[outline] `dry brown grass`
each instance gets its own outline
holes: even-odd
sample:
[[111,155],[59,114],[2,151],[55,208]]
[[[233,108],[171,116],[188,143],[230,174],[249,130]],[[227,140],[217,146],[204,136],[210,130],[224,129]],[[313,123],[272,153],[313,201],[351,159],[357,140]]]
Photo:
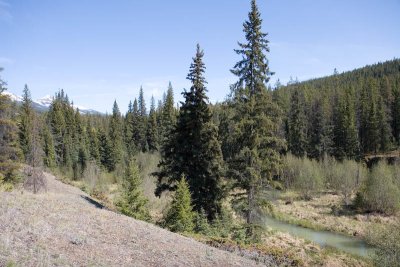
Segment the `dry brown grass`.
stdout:
[[[355,214],[350,212],[347,214],[337,215],[332,211],[340,207],[344,203],[341,196],[328,193],[322,194],[309,201],[301,200],[298,199],[294,201],[293,200],[297,198],[293,196],[293,192],[287,192],[281,196],[281,199],[274,203],[274,210],[275,210],[288,219],[301,220],[306,221],[317,228],[342,233],[347,235],[365,237],[371,227],[378,225],[390,224],[396,221],[397,216],[384,216],[380,214],[373,213],[369,214]],[[287,204],[286,194],[291,201],[293,201],[291,204]]]
[[52,175],[46,174],[48,192],[41,194],[34,194],[24,191],[0,192],[0,267],[14,261],[17,266],[257,266],[256,262],[242,258],[236,255],[210,247],[185,237],[167,231],[150,224],[140,221],[103,209],[97,208],[85,198],[89,196],[77,188],[58,182]]

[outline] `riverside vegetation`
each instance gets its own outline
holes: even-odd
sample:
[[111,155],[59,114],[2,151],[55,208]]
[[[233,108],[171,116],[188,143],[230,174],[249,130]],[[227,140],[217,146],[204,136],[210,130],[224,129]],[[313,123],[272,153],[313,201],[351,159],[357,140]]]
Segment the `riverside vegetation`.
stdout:
[[[4,93],[7,85],[2,79],[0,85],[0,186],[2,191],[10,191],[22,182],[45,188],[40,170],[47,169],[62,177],[63,181],[79,187],[108,208],[140,220],[151,222],[223,249],[255,252],[259,260],[265,255],[272,256],[283,264],[302,265],[331,264],[362,266],[377,264],[381,266],[398,266],[400,259],[398,234],[400,201],[400,167],[395,157],[400,143],[400,60],[396,59],[340,74],[336,70],[332,76],[301,82],[293,80],[286,85],[267,85],[272,74],[268,64],[269,42],[261,28],[262,22],[256,1],[252,0],[248,18],[243,25],[246,40],[234,51],[241,57],[231,71],[238,78],[225,102],[213,104],[208,101],[205,74],[204,52],[198,44],[187,77],[191,84],[190,89],[182,91],[183,101],[175,106],[173,88],[171,82],[162,100],[151,99],[149,112],[145,101],[142,87],[137,98],[130,102],[126,114],[121,114],[117,102],[113,102],[112,115],[82,115],[63,90],[57,91],[48,112],[38,113],[33,108],[28,85],[23,89],[23,105],[17,108]],[[365,239],[376,247],[376,253],[369,258],[360,258],[329,248],[322,249],[315,245],[284,234],[267,231],[263,224],[263,217],[268,213],[278,219],[310,228],[332,231]],[[22,163],[30,165],[35,177],[28,177],[18,171]],[[274,200],[267,196],[273,192],[281,192]],[[391,161],[385,161],[385,155],[391,154]]]

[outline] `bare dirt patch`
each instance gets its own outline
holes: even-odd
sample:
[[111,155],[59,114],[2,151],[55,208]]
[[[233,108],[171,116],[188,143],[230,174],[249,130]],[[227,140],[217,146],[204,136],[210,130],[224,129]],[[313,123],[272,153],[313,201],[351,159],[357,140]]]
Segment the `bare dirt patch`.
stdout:
[[4,192],[0,193],[0,267],[12,262],[20,266],[261,266],[257,263],[234,254],[213,248],[183,236],[175,234],[150,224],[127,217],[102,208],[91,201],[89,196],[77,188],[62,183],[56,180],[54,176],[46,173],[47,185],[47,193],[35,194],[24,191]]

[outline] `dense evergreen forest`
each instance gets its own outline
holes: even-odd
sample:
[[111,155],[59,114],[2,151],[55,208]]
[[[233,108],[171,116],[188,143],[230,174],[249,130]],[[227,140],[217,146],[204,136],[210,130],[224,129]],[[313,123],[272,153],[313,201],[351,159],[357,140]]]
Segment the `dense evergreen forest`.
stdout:
[[368,154],[384,153],[398,148],[400,139],[399,135],[400,75],[400,59],[396,59],[376,64],[340,74],[335,70],[332,76],[302,82],[292,81],[283,87],[278,83],[273,93],[275,99],[279,104],[286,115],[284,126],[289,149],[294,155],[301,156],[306,155],[316,159],[320,158],[325,154],[332,155],[339,159],[349,158],[359,159]]
[[[122,115],[116,100],[113,105],[111,115],[82,115],[64,90],[57,91],[48,112],[40,113],[34,111],[28,85],[23,89],[23,105],[17,108],[3,93],[0,98],[0,172],[0,182],[11,186],[18,181],[17,162],[60,172],[70,180],[80,180],[93,172],[111,173],[122,178],[123,192],[115,204],[121,212],[138,219],[151,220],[140,185],[139,170],[135,158],[140,153],[161,154],[161,160],[153,174],[157,179],[156,195],[160,196],[166,191],[175,191],[169,212],[165,216],[163,225],[174,231],[205,231],[207,224],[218,225],[220,230],[227,227],[224,223],[230,220],[231,212],[224,205],[228,198],[243,217],[242,230],[246,240],[260,240],[261,213],[268,205],[263,197],[263,192],[267,187],[283,190],[293,187],[301,191],[305,198],[312,198],[315,191],[327,185],[343,193],[346,204],[352,203],[352,196],[357,193],[357,200],[364,209],[391,213],[399,208],[398,196],[390,207],[382,206],[368,200],[370,189],[378,183],[373,176],[362,188],[359,170],[365,156],[397,150],[400,143],[400,59],[395,59],[343,73],[334,72],[331,76],[301,82],[291,81],[286,85],[267,86],[271,75],[268,63],[269,41],[261,28],[262,22],[255,0],[253,0],[248,18],[243,25],[246,41],[235,50],[239,60],[230,71],[238,78],[225,102],[211,104],[207,98],[206,66],[203,60],[204,52],[198,44],[187,75],[192,87],[182,92],[183,100],[176,106],[172,84],[166,85],[166,92],[161,100],[152,99],[149,106],[145,101],[142,87],[137,98],[130,102],[126,113]],[[302,180],[296,180],[301,166],[316,170],[328,160],[354,171],[357,181],[344,178],[349,184],[344,191],[342,180],[313,178],[313,172]],[[7,89],[2,77],[0,93]],[[389,190],[390,198],[399,192]],[[400,188],[395,181],[390,180],[394,187]]]

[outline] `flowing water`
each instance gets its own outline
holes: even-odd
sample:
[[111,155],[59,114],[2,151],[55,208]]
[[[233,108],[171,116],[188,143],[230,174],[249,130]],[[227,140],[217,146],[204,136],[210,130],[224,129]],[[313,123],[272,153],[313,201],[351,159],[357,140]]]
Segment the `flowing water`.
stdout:
[[266,226],[272,229],[277,231],[289,233],[290,235],[311,241],[323,247],[332,247],[354,255],[365,257],[373,253],[374,249],[363,241],[357,238],[326,231],[319,231],[291,224],[277,220],[270,216],[266,216],[264,219]]

